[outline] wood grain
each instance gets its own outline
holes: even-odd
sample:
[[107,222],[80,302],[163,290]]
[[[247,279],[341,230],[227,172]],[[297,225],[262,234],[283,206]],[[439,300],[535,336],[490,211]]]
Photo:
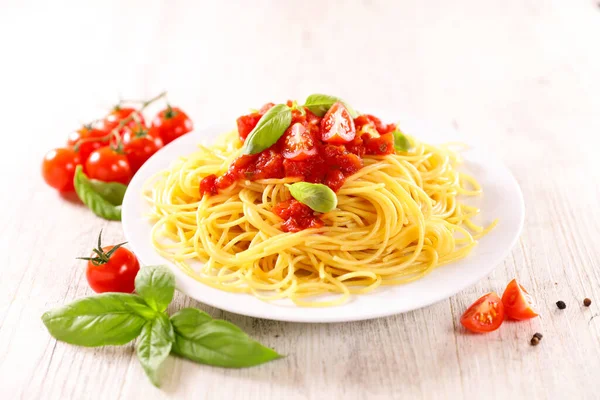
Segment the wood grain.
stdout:
[[[337,398],[367,399],[528,398],[599,398],[600,316],[600,275],[600,169],[597,161],[600,142],[600,51],[600,9],[592,0],[427,1],[253,1],[210,2],[162,1],[18,2],[9,0],[0,4],[0,107],[2,118],[2,172],[0,265],[0,394],[6,399],[127,399],[131,398],[300,399]],[[322,325],[272,322],[230,314],[197,303],[178,293],[170,311],[191,305],[238,324],[252,336],[288,356],[282,360],[251,369],[233,370],[205,367],[172,357],[165,371],[162,391],[149,384],[135,358],[133,346],[86,349],[55,342],[46,332],[39,317],[45,310],[91,293],[85,280],[83,265],[73,257],[87,254],[99,230],[104,228],[106,243],[124,239],[120,224],[100,220],[80,205],[62,198],[44,186],[39,173],[39,161],[46,150],[60,145],[78,122],[95,118],[119,97],[148,97],[167,88],[172,102],[187,109],[197,124],[223,121],[267,100],[300,97],[314,91],[338,94],[352,103],[430,119],[457,129],[462,140],[480,143],[497,152],[513,172],[523,191],[527,208],[525,228],[517,246],[491,276],[446,301],[406,314],[364,322]],[[500,292],[515,275],[536,297],[543,315],[529,322],[509,323],[487,335],[468,335],[457,322],[461,313],[478,295],[491,290]],[[535,331],[545,335],[536,348],[527,343]],[[554,304],[563,299],[569,306],[562,312]],[[594,300],[590,309],[582,306],[584,296]]]

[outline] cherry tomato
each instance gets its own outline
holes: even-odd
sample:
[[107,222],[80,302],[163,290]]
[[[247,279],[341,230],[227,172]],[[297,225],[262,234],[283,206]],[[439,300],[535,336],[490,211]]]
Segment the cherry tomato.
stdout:
[[155,135],[160,137],[165,145],[179,137],[189,132],[193,129],[193,123],[186,113],[179,108],[169,106],[168,108],[159,112],[152,121],[152,129],[155,133]]
[[86,277],[90,286],[96,293],[113,292],[132,293],[135,289],[134,282],[137,274],[140,268],[139,262],[134,254],[120,244],[113,246],[101,247],[101,238],[98,239],[98,248],[87,258],[80,258],[88,261],[86,272]]
[[91,154],[86,162],[85,167],[87,175],[91,178],[107,182],[118,182],[127,185],[131,179],[133,174],[126,155],[117,152],[109,146],[107,146],[96,150]]
[[163,143],[160,137],[154,136],[150,134],[147,128],[140,124],[139,124],[132,128],[127,128],[122,137],[125,152],[131,169],[134,174],[149,158],[161,148],[163,147]]
[[484,295],[469,307],[462,316],[460,320],[461,324],[467,329],[473,332],[480,333],[493,331],[499,328],[503,321],[505,312],[503,303],[496,293],[492,292]]
[[354,139],[356,132],[354,122],[345,106],[341,102],[337,102],[329,109],[321,121],[322,139],[323,141],[334,144],[341,144],[350,142]]
[[70,191],[74,190],[73,183],[76,166],[80,163],[80,157],[72,148],[58,148],[48,152],[43,159],[42,168],[42,175],[46,183],[50,186],[60,191]]
[[300,161],[317,154],[317,148],[313,139],[310,133],[303,124],[298,122],[289,127],[284,134],[283,149],[282,154],[284,158],[296,161]]
[[134,113],[136,113],[135,118],[125,125],[130,127],[134,127],[138,123],[144,124],[145,122],[143,115],[137,109],[130,107],[122,107],[117,105],[113,109],[105,118],[103,122],[103,129],[109,133],[120,124],[121,121],[129,117]]
[[511,318],[517,320],[524,320],[533,318],[539,315],[535,308],[535,303],[532,297],[514,278],[507,286],[503,294],[502,299],[506,315]]
[[99,129],[84,125],[83,127],[69,135],[67,143],[68,146],[74,148],[79,142],[78,152],[81,163],[85,163],[90,154],[95,150],[108,144],[110,140],[101,140],[108,136],[108,132],[102,129]]

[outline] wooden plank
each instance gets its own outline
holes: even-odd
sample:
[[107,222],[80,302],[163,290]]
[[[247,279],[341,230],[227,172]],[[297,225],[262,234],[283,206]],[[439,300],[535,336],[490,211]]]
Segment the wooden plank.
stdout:
[[[600,317],[591,319],[600,313],[600,212],[600,169],[597,165],[600,131],[600,58],[596,43],[600,34],[600,11],[593,1],[509,1],[496,3],[467,0],[459,2],[306,1],[301,4],[275,1],[206,3],[196,2],[135,1],[71,2],[46,4],[8,3],[0,6],[1,54],[7,55],[0,66],[0,109],[6,111],[3,121],[4,147],[0,225],[0,252],[5,258],[0,270],[0,392],[5,398],[98,399],[225,398],[229,399],[392,398],[598,398],[600,359]],[[39,161],[45,150],[61,144],[76,122],[95,118],[118,97],[147,97],[166,88],[172,101],[186,109],[198,125],[226,120],[268,100],[301,97],[315,90],[339,94],[353,103],[431,119],[457,130],[462,140],[479,143],[497,153],[512,170],[524,192],[527,209],[525,229],[515,249],[491,276],[445,301],[411,313],[370,321],[329,325],[282,323],[243,317],[204,306],[178,293],[170,311],[191,305],[238,324],[252,336],[288,356],[281,360],[251,369],[233,370],[206,367],[172,357],[165,368],[162,391],[150,385],[136,360],[133,346],[86,349],[55,342],[39,320],[45,310],[91,293],[85,280],[84,266],[73,257],[87,254],[99,230],[104,228],[106,243],[124,239],[120,224],[99,220],[83,207],[61,198],[45,187],[39,176]],[[498,331],[485,335],[467,334],[457,321],[465,308],[483,292],[500,291],[515,276],[536,296],[543,316],[529,322],[508,322]],[[527,343],[535,331],[545,335],[536,348]],[[595,301],[589,309],[580,304],[585,296]],[[569,304],[563,312],[555,307],[557,299]]]

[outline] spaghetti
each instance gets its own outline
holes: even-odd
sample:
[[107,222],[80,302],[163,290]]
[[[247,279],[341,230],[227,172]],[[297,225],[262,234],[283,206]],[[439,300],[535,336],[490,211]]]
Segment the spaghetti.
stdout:
[[363,167],[348,177],[337,192],[337,209],[319,216],[324,226],[291,232],[282,229],[282,219],[272,211],[280,203],[291,198],[286,184],[301,181],[302,177],[290,177],[249,180],[242,179],[210,196],[199,192],[200,182],[207,176],[224,174],[240,155],[242,143],[234,131],[224,136],[212,147],[200,146],[198,151],[175,162],[168,170],[161,172],[148,182],[145,195],[152,208],[152,242],[155,250],[199,282],[225,291],[250,293],[262,300],[289,299],[299,306],[330,306],[345,303],[352,294],[368,293],[381,285],[397,285],[418,279],[438,267],[466,257],[476,244],[476,240],[494,227],[483,228],[472,221],[479,210],[460,201],[459,196],[475,196],[482,192],[475,178],[457,171],[461,159],[451,145],[433,146],[408,137],[412,145],[410,151],[384,155],[363,155]]

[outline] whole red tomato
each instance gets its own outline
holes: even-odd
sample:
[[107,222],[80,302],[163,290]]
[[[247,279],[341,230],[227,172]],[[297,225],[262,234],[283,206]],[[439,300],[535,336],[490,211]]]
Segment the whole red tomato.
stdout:
[[124,149],[126,155],[131,169],[134,174],[149,158],[161,148],[163,147],[163,142],[160,137],[150,134],[147,128],[141,125],[137,125],[133,128],[127,128],[122,138]]
[[152,121],[152,133],[160,137],[165,145],[179,137],[189,132],[193,129],[193,124],[190,118],[180,108],[168,106],[167,108],[159,112]]
[[91,288],[97,293],[112,292],[132,293],[135,289],[135,278],[140,268],[139,262],[134,254],[130,251],[123,247],[123,243],[113,246],[101,247],[101,237],[98,238],[98,248],[94,250],[90,257],[83,257],[79,259],[88,260],[86,272],[86,278]]
[[133,175],[129,162],[125,154],[118,152],[108,145],[92,152],[85,164],[85,169],[89,178],[95,179],[106,182],[118,182],[127,185],[131,179]]
[[135,108],[129,107],[122,107],[117,105],[113,109],[106,117],[103,122],[104,128],[108,133],[118,126],[121,121],[129,117],[135,112],[135,117],[130,122],[125,125],[132,127],[139,123],[144,124],[145,122],[144,118],[140,111]]
[[68,138],[67,145],[73,149],[77,145],[76,151],[78,152],[81,163],[85,163],[90,154],[95,150],[101,147],[105,146],[109,143],[109,139],[107,139],[108,132],[102,129],[95,128],[89,125],[84,125],[78,130],[70,134]]
[[60,191],[70,191],[74,190],[73,183],[76,166],[80,163],[80,157],[72,148],[58,148],[48,152],[43,159],[42,168],[42,175],[46,183],[50,186]]

